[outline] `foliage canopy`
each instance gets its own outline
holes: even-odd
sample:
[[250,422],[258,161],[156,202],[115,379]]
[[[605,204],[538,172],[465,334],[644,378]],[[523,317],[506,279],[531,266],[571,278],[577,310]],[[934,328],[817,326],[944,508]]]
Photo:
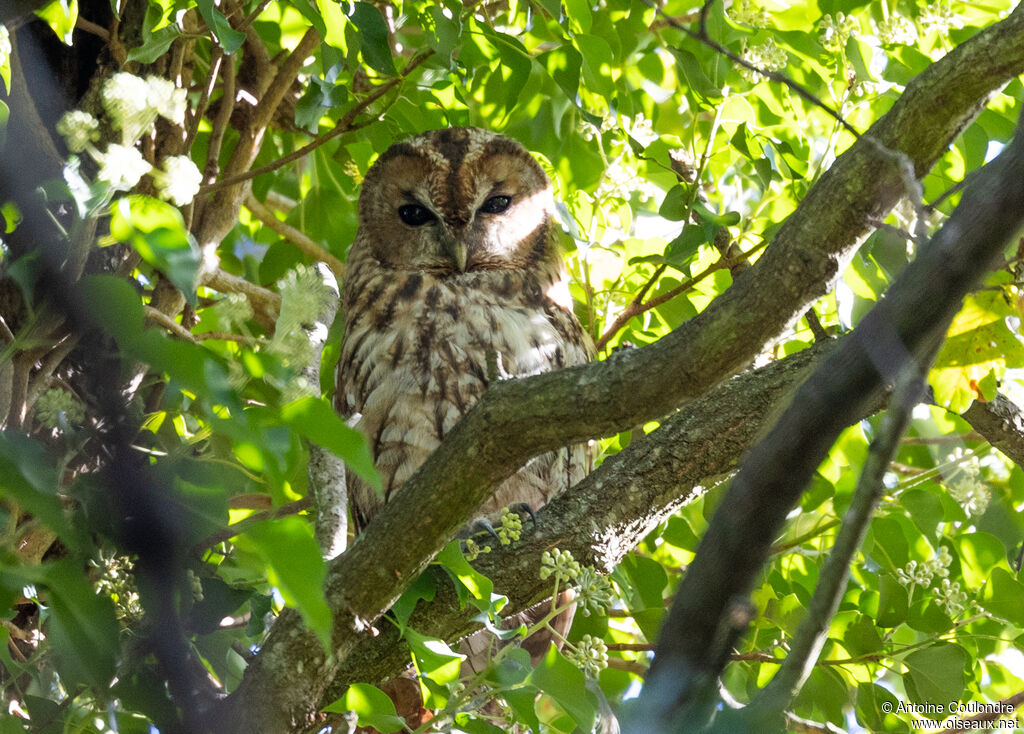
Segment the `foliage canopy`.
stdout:
[[[266,719],[259,731],[346,730],[347,721],[391,731],[591,731],[605,702],[628,723],[670,604],[744,454],[833,338],[851,333],[954,211],[963,186],[1013,138],[1023,85],[1024,23],[1010,1],[830,0],[645,3],[641,0],[376,3],[296,0],[58,0],[12,5],[0,27],[0,213],[0,610],[0,682],[10,712],[0,731],[199,731],[224,710]],[[491,127],[524,143],[553,181],[577,314],[613,371],[618,356],[657,343],[740,289],[782,320],[763,324],[753,310],[714,328],[756,343],[753,351],[701,360],[706,344],[695,345],[701,390],[670,398],[662,418],[591,430],[624,508],[644,476],[622,485],[612,456],[649,445],[675,455],[677,485],[626,517],[615,542],[578,528],[575,555],[492,548],[520,577],[519,591],[497,585],[449,539],[417,527],[395,542],[422,552],[416,574],[382,573],[360,580],[366,588],[387,586],[376,607],[336,582],[346,556],[327,562],[314,531],[312,454],[336,456],[365,478],[376,477],[365,443],[329,407],[341,325],[331,281],[343,278],[361,180],[381,151],[414,132],[457,125]],[[683,729],[912,731],[925,703],[938,721],[977,712],[957,703],[1009,701],[1007,714],[1024,698],[1024,584],[1019,580],[1024,492],[1024,422],[983,420],[1022,396],[1021,248],[1011,247],[981,285],[968,292],[928,373],[929,400],[913,408],[907,432],[882,477],[882,495],[823,623],[825,634],[794,694],[766,712],[759,696],[800,641],[828,557],[884,424],[883,412],[862,416],[833,443],[775,541],[749,594],[750,612],[714,692],[729,706]],[[506,645],[480,679],[459,680],[458,609],[493,628],[501,613],[575,585],[581,606],[566,644],[533,665],[523,649]],[[887,139],[871,177],[895,182],[883,197],[866,176],[844,189],[822,177],[948,53],[969,48],[992,65],[976,70],[988,89],[936,74],[920,128]],[[837,223],[814,232],[832,267],[774,283],[750,276],[813,190],[820,190]],[[666,437],[678,406],[700,427],[735,414],[716,385],[749,366],[739,398],[750,417],[675,444]],[[379,686],[412,661],[430,719],[406,725]],[[281,630],[307,629],[309,644],[264,643],[273,617]],[[374,626],[384,639],[401,639],[398,658],[374,650],[365,629]],[[522,536],[559,529],[560,504]],[[606,401],[628,407],[632,395],[622,389]]]

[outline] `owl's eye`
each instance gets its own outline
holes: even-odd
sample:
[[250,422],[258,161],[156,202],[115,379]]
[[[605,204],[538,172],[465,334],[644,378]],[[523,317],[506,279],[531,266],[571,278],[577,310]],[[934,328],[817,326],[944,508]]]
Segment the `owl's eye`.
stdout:
[[406,224],[416,228],[436,219],[435,215],[427,208],[419,204],[408,204],[399,207],[398,214],[401,220]]
[[491,197],[484,201],[482,205],[479,209],[479,212],[489,214],[498,214],[507,210],[511,203],[511,197],[502,195]]

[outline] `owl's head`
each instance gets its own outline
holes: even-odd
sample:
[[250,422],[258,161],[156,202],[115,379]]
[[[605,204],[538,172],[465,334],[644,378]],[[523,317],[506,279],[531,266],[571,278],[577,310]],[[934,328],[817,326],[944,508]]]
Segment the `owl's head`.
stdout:
[[354,247],[370,247],[372,257],[389,269],[426,271],[445,275],[484,270],[523,268],[555,253],[552,225],[553,203],[550,182],[542,169],[520,143],[490,131],[468,127],[430,131],[394,145],[384,152],[366,175],[359,201],[360,232]]

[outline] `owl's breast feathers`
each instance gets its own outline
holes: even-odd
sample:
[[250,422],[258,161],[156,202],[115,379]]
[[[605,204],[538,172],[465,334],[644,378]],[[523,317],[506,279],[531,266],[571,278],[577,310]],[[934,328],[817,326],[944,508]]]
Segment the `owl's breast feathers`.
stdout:
[[[346,328],[337,375],[336,406],[344,416],[360,415],[357,426],[366,436],[384,483],[384,498],[353,477],[351,492],[356,525],[361,527],[433,452],[447,433],[485,391],[490,380],[497,376],[525,376],[589,361],[593,348],[572,312],[558,302],[559,267],[478,271],[444,277],[428,273],[394,271],[380,266],[371,258],[351,258],[343,294]],[[526,502],[537,507],[586,475],[591,461],[585,446],[575,446],[535,458],[502,484],[481,510],[487,514],[513,502]]]

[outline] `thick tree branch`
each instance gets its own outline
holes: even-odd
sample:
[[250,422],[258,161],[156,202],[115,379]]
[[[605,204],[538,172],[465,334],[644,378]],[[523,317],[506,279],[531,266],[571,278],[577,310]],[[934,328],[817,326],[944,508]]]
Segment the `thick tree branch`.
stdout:
[[998,395],[992,402],[984,403],[976,400],[962,415],[980,435],[993,446],[1019,466],[1024,468],[1024,414],[1018,406],[1002,395]]
[[789,651],[778,672],[740,716],[749,723],[777,717],[779,723],[810,675],[828,635],[832,620],[841,602],[850,574],[851,564],[863,541],[872,518],[885,491],[884,478],[890,463],[899,449],[899,441],[910,422],[912,411],[924,393],[924,376],[909,359],[898,376],[889,409],[880,431],[872,442],[851,502],[816,586],[805,616],[800,625]]
[[[952,140],[982,108],[989,94],[1024,69],[1024,11],[1019,10],[949,53],[913,81],[891,111],[858,140],[815,185],[755,266],[740,274],[732,288],[706,310],[661,341],[602,362],[494,386],[367,529],[358,542],[331,564],[327,588],[329,602],[336,614],[331,664],[315,642],[294,628],[295,615],[275,628],[235,698],[234,720],[264,732],[296,725],[313,709],[341,663],[372,628],[372,624],[499,483],[530,457],[563,444],[606,434],[671,412],[673,408],[691,401],[748,362],[820,296],[853,252],[870,219],[889,209],[904,193],[903,178],[892,157],[880,152],[880,144],[906,155],[920,174],[928,171]],[[262,703],[278,702],[282,689],[288,689],[285,713],[272,722]],[[621,548],[621,536],[603,538],[608,547]]]
[[715,515],[682,584],[662,632],[657,653],[637,711],[642,710],[626,732],[683,731],[693,709],[705,705],[707,683],[717,678],[725,661],[709,655],[708,644],[736,598],[745,596],[768,555],[770,546],[813,473],[840,432],[912,358],[925,370],[962,301],[1024,224],[1024,132],[1019,134],[966,190],[957,209],[916,260],[911,263],[838,352],[807,381],[768,436],[752,450]]
[[[310,713],[339,666],[408,584],[499,483],[532,455],[661,416],[693,400],[747,363],[822,295],[865,233],[870,219],[889,209],[905,192],[900,169],[879,147],[902,152],[923,175],[996,89],[1024,69],[1024,11],[1018,9],[1007,19],[984,30],[927,69],[908,86],[903,98],[825,173],[776,236],[764,255],[704,312],[657,343],[593,364],[495,385],[453,431],[438,450],[369,525],[359,542],[331,564],[327,585],[328,600],[336,615],[330,665],[316,642],[295,627],[296,614],[278,623],[236,695],[233,719],[253,731],[272,731],[273,725],[292,726]],[[284,688],[288,697],[283,718],[268,719]],[[610,547],[620,547],[619,537],[605,540]]]

